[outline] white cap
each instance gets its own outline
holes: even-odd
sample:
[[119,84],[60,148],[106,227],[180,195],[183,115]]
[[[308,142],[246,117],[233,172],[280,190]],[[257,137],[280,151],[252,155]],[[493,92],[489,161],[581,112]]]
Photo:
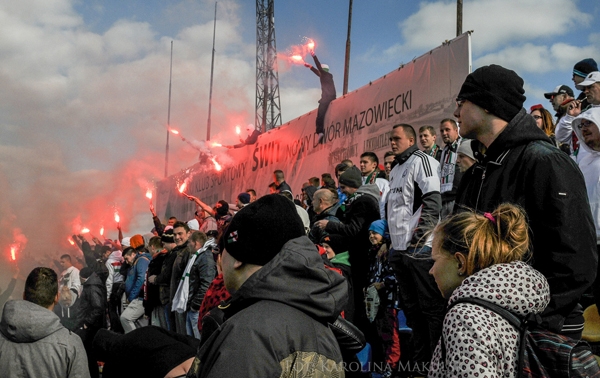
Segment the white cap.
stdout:
[[130,241],[131,237],[124,237],[121,241],[121,245],[124,246],[129,247],[130,245]]
[[457,148],[457,153],[461,153],[465,155],[474,160],[476,160],[474,156],[474,154],[471,145],[472,140],[468,139],[462,139],[458,149]]
[[324,71],[329,72],[329,70],[330,70],[328,65],[326,64],[321,64],[321,67]]
[[192,230],[199,231],[199,224],[198,220],[194,219],[193,219],[189,221],[188,220],[187,224],[191,231]]
[[577,89],[581,90],[583,91],[585,87],[587,87],[597,82],[600,82],[600,71],[594,71],[589,73],[587,77],[580,83],[576,85]]

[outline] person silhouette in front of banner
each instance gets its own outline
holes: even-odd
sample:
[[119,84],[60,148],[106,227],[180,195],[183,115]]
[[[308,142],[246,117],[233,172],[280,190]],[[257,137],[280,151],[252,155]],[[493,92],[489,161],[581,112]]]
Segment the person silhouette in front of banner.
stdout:
[[315,63],[316,68],[306,62],[304,65],[309,68],[320,78],[321,88],[322,91],[317,114],[316,123],[316,133],[319,137],[319,143],[322,143],[324,138],[324,118],[330,103],[336,98],[336,92],[332,74],[329,71],[329,66],[325,64],[321,64],[314,51],[310,51]]

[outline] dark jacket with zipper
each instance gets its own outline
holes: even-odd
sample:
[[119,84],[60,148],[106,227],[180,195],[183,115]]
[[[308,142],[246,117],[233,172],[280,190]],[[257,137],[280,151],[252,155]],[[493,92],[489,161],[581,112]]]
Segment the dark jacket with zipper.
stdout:
[[598,265],[595,231],[583,177],[575,162],[553,145],[548,137],[535,125],[535,121],[522,109],[509,123],[488,148],[484,156],[464,174],[457,195],[455,211],[461,211],[461,205],[483,212],[491,212],[501,203],[508,202],[522,206],[528,217],[533,254],[532,265],[546,277],[550,285],[551,301],[543,314],[544,326],[552,331],[566,333],[577,332],[584,322],[578,300],[594,281]]
[[227,302],[220,306],[226,321],[206,341],[199,351],[188,377],[278,377],[283,376],[306,377],[321,377],[342,376],[342,357],[338,341],[327,324],[334,322],[345,305],[348,293],[345,279],[338,273],[325,268],[322,260],[314,246],[306,236],[288,241],[273,259],[249,277]]

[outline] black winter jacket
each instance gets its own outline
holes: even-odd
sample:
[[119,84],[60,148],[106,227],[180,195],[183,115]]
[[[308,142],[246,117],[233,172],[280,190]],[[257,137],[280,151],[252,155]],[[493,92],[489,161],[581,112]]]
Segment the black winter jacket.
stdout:
[[162,264],[161,271],[156,277],[155,284],[159,286],[159,296],[161,304],[164,305],[171,303],[170,293],[171,279],[173,269],[173,265],[177,256],[177,252],[171,249],[167,254]]
[[216,276],[216,264],[213,257],[212,247],[208,247],[208,249],[202,252],[195,260],[190,272],[189,281],[189,295],[187,305],[187,310],[199,311],[201,305],[209,286]]
[[89,328],[93,328],[98,329],[104,327],[104,319],[107,294],[105,285],[97,275],[96,273],[92,273],[85,282],[82,287],[82,292],[80,298],[78,298],[81,314],[77,328],[85,325]]
[[264,377],[294,376],[329,377],[343,374],[341,364],[342,358],[337,339],[328,327],[328,322],[333,323],[346,303],[347,284],[341,275],[325,267],[322,260],[314,246],[307,237],[303,236],[287,242],[274,258],[247,279],[226,304],[219,306],[224,312],[226,320],[218,330],[213,333],[198,351],[197,359],[188,375],[196,377]]
[[[520,205],[527,213],[533,250],[533,267],[545,275],[550,285],[551,301],[543,314],[545,327],[556,332],[570,332],[569,324],[583,324],[583,319],[578,309],[578,303],[582,294],[594,281],[598,264],[595,229],[587,197],[584,179],[578,167],[569,157],[554,146],[546,135],[535,125],[535,121],[522,109],[491,144],[482,159],[465,172],[457,194],[455,212],[461,210],[461,205],[485,212],[492,212],[500,203],[509,202]],[[563,327],[568,316],[567,327]]]

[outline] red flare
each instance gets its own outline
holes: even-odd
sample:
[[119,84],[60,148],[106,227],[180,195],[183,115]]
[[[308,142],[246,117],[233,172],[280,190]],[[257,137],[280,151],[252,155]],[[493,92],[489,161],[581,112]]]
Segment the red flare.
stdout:
[[68,238],[69,243],[72,245],[76,244],[75,243],[71,238]]
[[236,134],[238,134],[239,135],[241,131],[240,128],[240,126],[236,126]]
[[178,133],[180,132],[174,129],[169,129],[170,132],[176,135],[180,134]]
[[217,171],[221,171],[222,169],[221,165],[216,161],[216,157],[212,157],[212,159],[211,159],[215,166],[215,168]]
[[101,227],[100,231],[100,235],[103,236],[104,232],[104,227]]
[[147,189],[146,193],[146,197],[150,200],[152,199],[152,191],[151,189]]
[[116,223],[119,223],[120,222],[120,218],[118,212],[115,211],[114,215],[114,219]]
[[11,257],[13,261],[16,261],[16,256],[17,246],[15,245],[11,245]]
[[214,142],[212,144],[213,147],[222,147],[222,144]]
[[183,184],[180,185],[178,189],[180,193],[183,193],[185,191],[187,184],[184,180]]
[[308,47],[311,51],[314,50],[315,44],[313,40],[309,40],[308,44],[307,45]]
[[292,63],[293,62],[297,64],[304,64],[304,61],[302,56],[300,55],[295,55],[291,56]]
[[87,233],[88,233],[91,231],[87,228],[83,228],[81,231],[82,234]]

